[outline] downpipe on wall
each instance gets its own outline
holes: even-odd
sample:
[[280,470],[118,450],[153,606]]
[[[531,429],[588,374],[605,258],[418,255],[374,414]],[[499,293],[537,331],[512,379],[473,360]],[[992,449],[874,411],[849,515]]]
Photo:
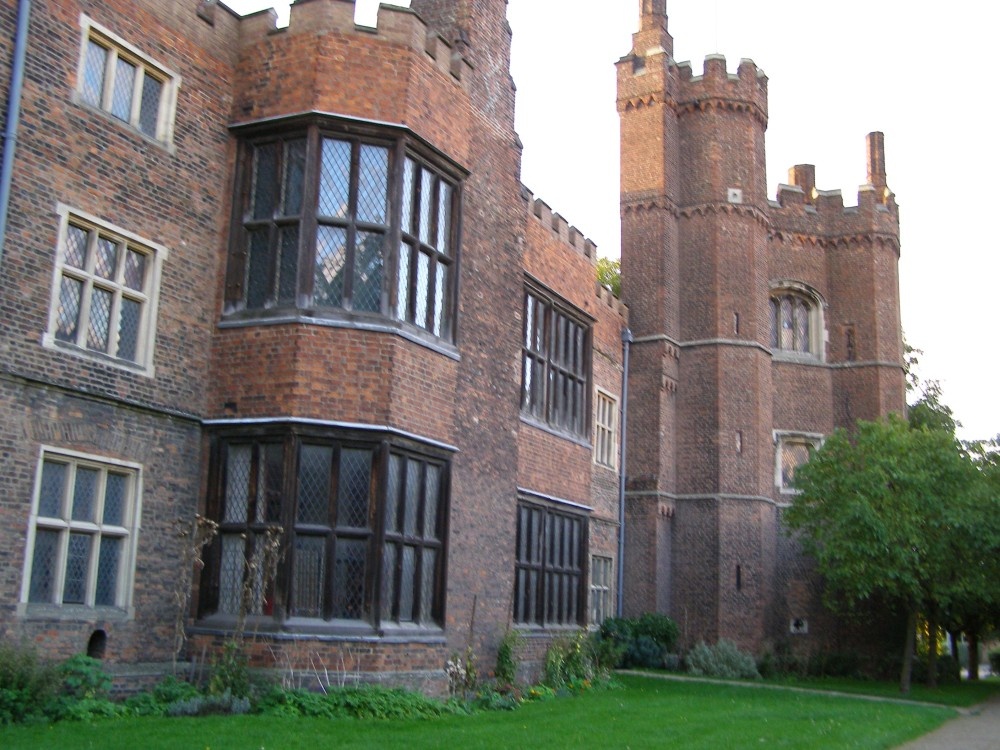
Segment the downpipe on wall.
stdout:
[[627,435],[629,359],[631,343],[635,340],[631,331],[627,326],[621,334],[623,353],[622,396],[621,400],[619,474],[619,509],[618,556],[616,591],[616,617],[623,618],[623,591],[625,547],[625,506]]
[[31,6],[31,0],[19,0],[17,21],[15,34],[7,112],[3,140],[2,160],[0,160],[0,265],[2,265],[6,233],[15,152],[20,113]]

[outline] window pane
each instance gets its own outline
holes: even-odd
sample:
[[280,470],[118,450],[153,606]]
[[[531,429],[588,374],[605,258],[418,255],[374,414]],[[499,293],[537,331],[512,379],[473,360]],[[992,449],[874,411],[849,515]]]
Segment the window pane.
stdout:
[[117,351],[116,356],[130,361],[135,361],[137,357],[137,352],[141,319],[142,308],[141,304],[133,300],[123,297],[121,301]]
[[383,263],[383,238],[381,234],[358,232],[355,252],[352,303],[353,309],[357,311],[379,312],[381,308],[381,286]]
[[72,504],[71,518],[75,521],[95,521],[94,514],[96,504],[96,496],[98,483],[100,479],[100,472],[94,468],[78,467],[76,471]]
[[85,603],[86,585],[90,558],[91,536],[86,534],[71,533],[69,537],[63,593],[63,603]]
[[416,166],[412,159],[406,158],[404,166],[403,186],[401,207],[402,217],[402,227],[403,231],[409,234],[413,235],[413,198]]
[[144,75],[140,105],[139,120],[139,129],[148,136],[155,138],[157,134],[160,103],[163,86],[162,82],[148,73]]
[[388,185],[388,148],[362,144],[360,148],[360,157],[357,206],[357,217],[359,221],[381,224],[386,224],[386,209]]
[[227,452],[226,486],[225,507],[223,518],[223,522],[246,523],[248,517],[249,497],[249,486],[251,471],[252,447],[248,445],[230,445]]
[[425,467],[425,500],[423,526],[423,538],[434,540],[438,539],[438,502],[440,487],[440,467],[428,464]]
[[802,299],[796,299],[795,304],[796,344],[797,351],[808,353],[810,349],[809,324],[809,307]]
[[119,247],[117,243],[102,237],[97,242],[94,269],[94,273],[99,276],[106,279],[114,279],[116,274],[118,251]]
[[281,444],[272,443],[262,445],[259,449],[261,453],[257,493],[256,518],[257,522],[279,522],[281,518],[281,512],[283,496],[283,448]]
[[143,291],[145,283],[146,255],[129,248],[126,252],[124,275],[123,280],[126,287],[138,291]]
[[436,568],[438,555],[437,549],[424,549],[422,553],[419,620],[424,623],[432,623],[434,616]]
[[415,324],[423,328],[427,328],[428,299],[429,289],[430,267],[430,259],[425,253],[421,252],[417,254],[417,274],[415,294]]
[[418,532],[417,528],[421,488],[421,463],[410,459],[406,466],[406,497],[404,511],[404,524],[403,531],[406,536],[415,536]]
[[434,177],[430,171],[424,169],[421,174],[420,217],[419,238],[422,243],[429,244],[432,242],[431,212],[434,201],[433,191]]
[[778,300],[772,299],[770,301],[771,319],[771,348],[779,348],[779,338],[780,304]]
[[271,256],[267,229],[257,229],[249,232],[248,272],[247,277],[247,309],[254,309],[262,308],[270,301],[272,292],[271,279]]
[[134,83],[136,72],[136,66],[118,57],[115,66],[114,88],[113,90],[110,110],[113,115],[127,122],[131,119]]
[[296,300],[299,245],[299,229],[298,225],[283,227],[280,231],[280,253],[278,289],[278,303],[283,304],[294,304]]
[[95,604],[99,606],[112,606],[116,605],[119,562],[123,539],[105,536],[101,538],[95,592]]
[[333,447],[325,446],[302,445],[299,461],[297,521],[304,524],[329,525],[329,504]]
[[91,349],[103,352],[108,352],[109,329],[112,295],[108,290],[93,288],[91,295],[90,317],[88,329],[87,346]]
[[277,143],[258,145],[254,150],[253,167],[253,176],[251,216],[255,219],[270,219],[274,217],[277,200]]
[[35,536],[32,563],[32,570],[29,591],[29,601],[49,603],[53,602],[56,573],[56,558],[59,538],[59,534],[55,531],[38,529]]
[[389,464],[388,483],[386,491],[385,527],[387,532],[398,532],[400,528],[399,517],[399,496],[402,484],[402,471],[404,459],[396,454],[390,455]]
[[398,551],[397,545],[393,543],[385,543],[383,551],[382,586],[381,601],[381,615],[383,619],[395,619],[395,613],[393,609],[398,573],[397,567]]
[[308,537],[298,536],[295,541],[295,549],[292,608],[294,616],[305,617],[323,617],[323,599],[325,587],[326,557],[326,539],[322,537]]
[[108,51],[103,47],[91,40],[88,40],[85,56],[81,93],[84,101],[91,105],[102,106],[107,57]]
[[38,515],[43,517],[58,518],[63,517],[63,500],[68,467],[64,464],[44,460],[40,485]]
[[371,477],[371,452],[367,450],[345,449],[341,451],[338,497],[337,522],[338,527],[367,528]]
[[398,618],[400,622],[408,622],[413,620],[414,611],[414,589],[416,566],[416,549],[411,546],[404,546],[400,574],[399,614]]
[[316,259],[313,296],[315,305],[319,307],[339,307],[343,306],[344,276],[346,260],[346,230],[328,226],[321,226],[317,228]]
[[447,286],[447,267],[439,262],[436,268],[436,278],[434,296],[434,312],[433,333],[438,336],[442,336],[444,316],[445,298],[445,293]]
[[106,477],[106,482],[102,522],[108,525],[123,525],[125,504],[127,498],[128,476],[109,472]]
[[346,218],[349,213],[349,194],[351,159],[351,144],[345,141],[323,138],[322,145],[318,209],[318,214],[322,216],[341,218]]
[[781,328],[780,333],[781,339],[779,344],[781,349],[792,350],[794,345],[794,327],[792,311],[792,302],[791,298],[786,296],[780,299],[780,308]]
[[245,566],[245,541],[243,536],[238,534],[228,534],[221,536],[222,548],[219,578],[219,597],[218,612],[226,614],[236,614],[239,610],[242,594],[243,579]]
[[338,538],[336,544],[336,554],[334,566],[333,615],[336,618],[362,619],[366,614],[364,591],[367,545],[364,540],[359,540]]
[[69,225],[67,229],[66,242],[63,262],[67,265],[82,269],[85,268],[89,232],[73,225]]
[[284,204],[283,214],[290,217],[302,213],[302,205],[306,155],[306,139],[297,139],[286,144],[285,149]]
[[449,234],[451,218],[451,201],[452,187],[442,180],[439,183],[437,236],[437,240],[436,244],[438,252],[446,255],[449,254]]
[[399,248],[397,284],[396,317],[400,320],[408,320],[409,307],[410,269],[412,248],[406,242],[401,242]]

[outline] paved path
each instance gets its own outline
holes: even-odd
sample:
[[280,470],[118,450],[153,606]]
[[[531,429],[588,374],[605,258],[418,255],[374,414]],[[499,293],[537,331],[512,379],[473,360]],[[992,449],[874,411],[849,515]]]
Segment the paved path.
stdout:
[[1000,696],[994,696],[991,700],[970,709],[963,710],[958,718],[952,719],[937,730],[899,747],[898,750],[1000,750]]

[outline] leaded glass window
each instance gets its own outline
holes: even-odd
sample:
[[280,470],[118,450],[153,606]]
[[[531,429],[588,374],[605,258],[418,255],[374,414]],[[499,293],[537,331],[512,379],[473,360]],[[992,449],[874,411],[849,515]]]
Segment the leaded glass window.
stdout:
[[514,622],[541,625],[565,625],[582,624],[584,617],[584,580],[587,523],[584,516],[523,502],[518,505],[517,522],[514,607]]
[[30,604],[77,605],[92,607],[127,607],[130,598],[131,554],[137,514],[138,468],[103,463],[93,458],[47,451],[42,457],[34,502],[33,529],[30,535],[29,566],[22,598]]

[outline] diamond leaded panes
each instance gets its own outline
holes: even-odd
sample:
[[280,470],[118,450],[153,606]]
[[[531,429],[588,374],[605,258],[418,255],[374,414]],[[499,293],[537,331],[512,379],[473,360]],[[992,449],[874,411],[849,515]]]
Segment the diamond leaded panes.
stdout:
[[[447,491],[444,463],[368,444],[311,438],[280,443],[277,439],[224,442],[220,454],[227,462],[222,478],[221,539],[209,570],[212,612],[236,615],[246,580],[268,606],[252,608],[251,614],[284,612],[287,616],[331,623],[337,621],[441,623],[443,588],[440,579]],[[283,554],[282,583],[274,583],[273,590],[286,596],[285,605],[272,608],[262,580],[250,577],[247,559],[261,539],[264,519],[253,520],[254,496],[267,484],[276,488],[280,510],[268,513],[267,525],[290,524],[284,535],[291,547]],[[287,457],[294,468],[293,482],[280,473]],[[295,493],[286,499],[284,493],[293,488]],[[260,472],[263,465],[267,465],[267,478]]]
[[66,226],[59,255],[60,277],[54,298],[51,323],[52,339],[128,362],[140,364],[148,360],[146,339],[153,333],[148,329],[151,287],[154,282],[149,271],[153,256],[152,251],[98,228],[71,220]]
[[581,593],[584,571],[584,545],[586,521],[583,516],[561,512],[551,508],[522,503],[518,508],[515,575],[514,620],[519,623],[545,625],[567,625],[581,623],[584,616]]
[[31,557],[31,571],[26,593],[27,602],[39,604],[68,604],[88,606],[124,606],[128,594],[124,582],[134,510],[136,474],[89,460],[46,455],[42,462],[37,494]]
[[87,104],[105,111],[149,137],[163,141],[169,140],[170,122],[172,118],[170,92],[174,84],[174,78],[151,61],[136,55],[134,51],[105,31],[99,31],[91,24],[85,42],[78,87],[80,99]]
[[[438,337],[451,338],[454,276],[451,266],[456,257],[455,214],[457,191],[455,183],[413,156],[406,156],[397,179],[397,150],[384,142],[328,134],[319,126],[311,126],[288,140],[272,137],[249,143],[241,234],[234,239],[228,298],[232,310],[264,310],[276,307],[307,307],[310,315],[335,310],[384,315],[419,327]],[[399,244],[387,244],[397,226],[403,234]],[[297,272],[303,262],[313,268],[309,275]],[[312,185],[306,185],[305,174],[315,175]]]

